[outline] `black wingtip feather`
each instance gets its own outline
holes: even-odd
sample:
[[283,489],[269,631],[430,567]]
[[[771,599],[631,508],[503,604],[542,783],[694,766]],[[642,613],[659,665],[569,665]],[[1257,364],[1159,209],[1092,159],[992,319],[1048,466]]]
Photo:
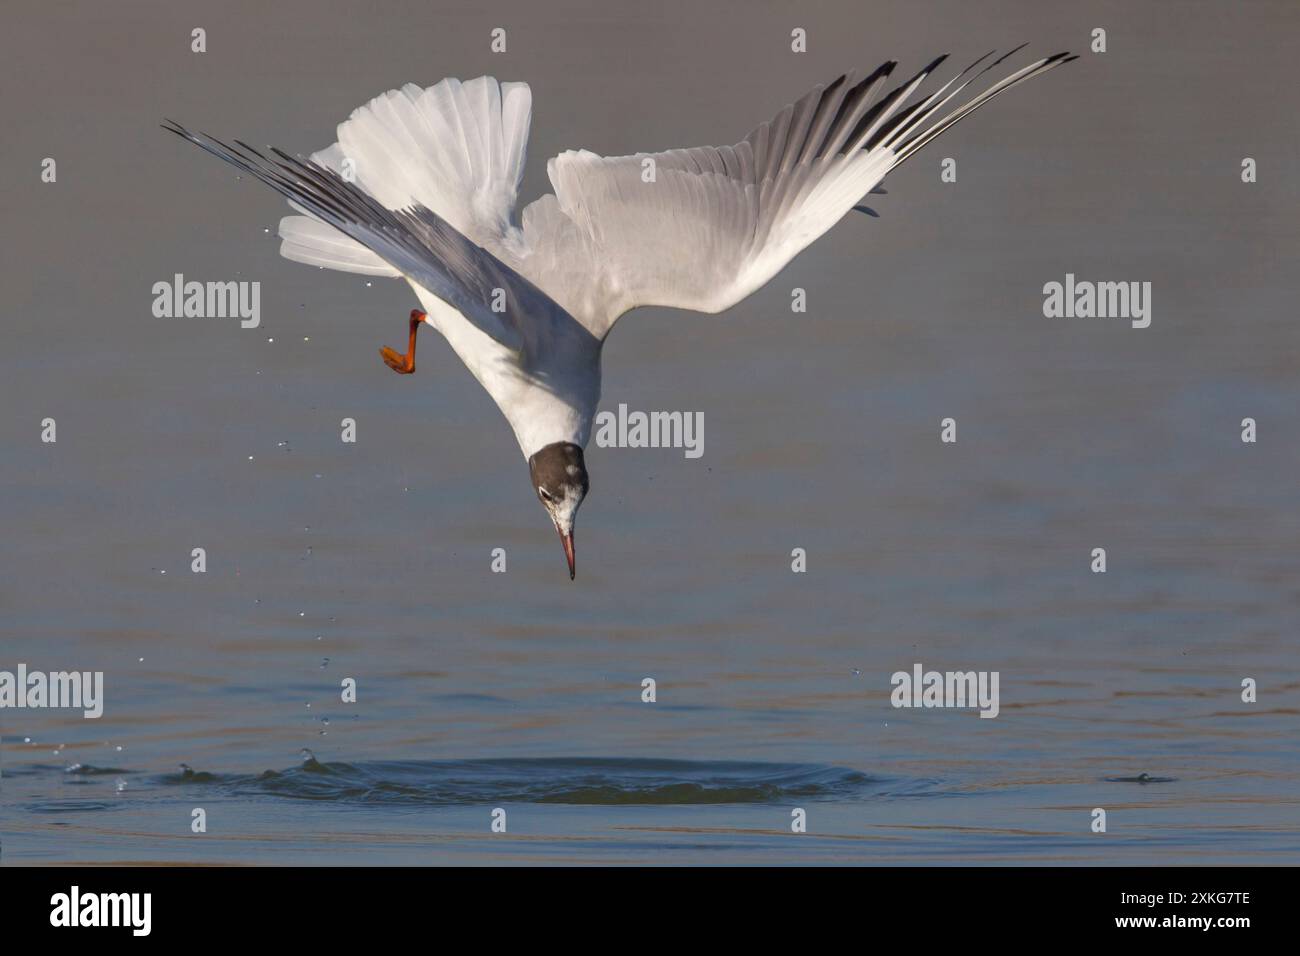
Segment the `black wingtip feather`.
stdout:
[[1014,47],[1005,54],[997,59],[991,66],[995,66],[1003,62],[1012,56],[1028,47],[1029,43],[1025,42]]

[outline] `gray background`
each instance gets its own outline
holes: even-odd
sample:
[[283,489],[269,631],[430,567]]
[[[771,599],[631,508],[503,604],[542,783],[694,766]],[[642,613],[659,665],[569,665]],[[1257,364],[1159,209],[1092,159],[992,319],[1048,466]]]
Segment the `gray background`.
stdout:
[[[710,859],[1054,860],[1295,859],[1297,551],[1297,95],[1291,77],[1299,16],[1293,3],[439,3],[9,3],[0,37],[5,227],[0,385],[4,550],[0,667],[105,669],[108,715],[95,725],[59,714],[5,713],[5,859],[262,859],[358,836],[328,862],[485,860],[478,807],[409,822],[368,807],[323,829],[271,800],[236,802],[202,848],[178,841],[189,817],[141,781],[180,762],[234,772],[289,766],[302,745],[331,760],[579,756],[806,761],[877,771],[950,801],[895,799],[826,809],[818,844],[721,837]],[[489,74],[532,84],[535,115],[521,205],[548,190],[544,159],[568,147],[611,154],[734,141],[817,82],[894,57],[906,72],[949,49],[956,64],[1028,40],[1027,57],[1070,48],[1082,59],[1004,96],[890,176],[875,219],[850,216],[757,294],[720,318],[648,309],[624,318],[606,346],[603,407],[703,411],[706,454],[693,462],[670,450],[589,449],[593,488],[578,521],[578,580],[571,585],[507,424],[443,342],[428,334],[413,378],[389,373],[376,348],[402,344],[413,297],[402,283],[310,269],[278,258],[279,198],[157,128],[161,119],[298,152],[322,148],[351,109],[396,84]],[[555,837],[586,833],[594,860],[637,858],[610,831],[658,823],[647,845],[692,859],[676,829],[787,826],[771,809],[546,809],[516,823]],[[1003,716],[890,710],[888,674],[913,664],[1001,670]],[[261,281],[262,328],[242,331],[236,319],[155,319],[150,287],[179,271],[189,279]],[[1042,317],[1042,287],[1065,276],[1153,283],[1154,323]],[[320,727],[342,676],[357,676],[363,700]],[[60,771],[71,761],[123,770],[72,791]],[[1088,808],[1123,805],[1104,844],[1088,837]],[[1136,791],[1106,780],[1143,771],[1177,781]],[[548,860],[559,840],[490,851]],[[1261,680],[1260,704],[1239,703],[1241,677]],[[1108,549],[1108,574],[1087,572],[1092,547]],[[638,702],[645,675],[659,679],[660,703]],[[509,573],[489,574],[491,548],[508,549]],[[809,574],[789,573],[794,546],[809,550]],[[489,30],[508,30],[509,53],[489,53]],[[944,416],[960,423],[956,446],[937,440]],[[1244,416],[1259,420],[1259,444],[1239,442]],[[810,52],[789,53],[792,27],[808,30]],[[359,421],[357,445],[338,441],[343,416]],[[208,574],[188,572],[194,546],[208,549]],[[1240,182],[1242,157],[1258,159],[1259,183]],[[1108,30],[1108,53],[1088,52],[1092,28]],[[940,159],[957,159],[958,183],[939,182]],[[808,290],[808,313],[789,313],[794,286]],[[58,444],[39,443],[44,417],[58,420]],[[208,53],[190,53],[192,27],[207,29]],[[44,156],[58,160],[57,184],[39,180]],[[465,837],[423,845],[429,829]]]

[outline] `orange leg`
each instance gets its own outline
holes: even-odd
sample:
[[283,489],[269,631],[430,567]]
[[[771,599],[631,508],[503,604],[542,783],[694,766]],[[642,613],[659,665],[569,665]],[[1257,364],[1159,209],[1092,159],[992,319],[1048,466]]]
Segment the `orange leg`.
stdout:
[[399,374],[412,374],[415,369],[416,344],[418,328],[425,318],[426,313],[417,309],[410,312],[410,320],[408,351],[404,354],[387,347],[382,347],[380,351],[385,364]]

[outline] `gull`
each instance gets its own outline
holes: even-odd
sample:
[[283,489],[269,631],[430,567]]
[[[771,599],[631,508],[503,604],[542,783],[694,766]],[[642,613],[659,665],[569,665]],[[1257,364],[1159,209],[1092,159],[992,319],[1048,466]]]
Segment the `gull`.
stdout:
[[383,362],[400,375],[414,373],[418,330],[426,324],[435,328],[500,407],[528,464],[530,484],[561,538],[571,580],[575,577],[574,522],[590,486],[584,456],[600,396],[602,345],[619,316],[639,306],[663,306],[713,314],[724,312],[762,287],[803,250],[851,211],[876,212],[860,202],[892,171],[932,140],[1004,91],[1076,58],[1065,52],[1035,60],[968,99],[957,99],[970,84],[1024,47],[993,60],[988,53],[928,94],[916,92],[948,57],[938,57],[909,79],[885,92],[897,62],[845,74],[812,90],[732,146],[682,148],[614,157],[570,149],[547,161],[553,191],[514,213],[532,117],[532,93],[527,83],[446,79],[426,89],[413,84],[374,97],[337,127],[337,142],[303,160],[270,146],[265,154],[236,139],[231,145],[168,120],[163,127],[250,174],[286,198],[297,213],[278,223],[283,257],[318,267],[407,280],[422,308],[410,311],[407,351],[381,348]]

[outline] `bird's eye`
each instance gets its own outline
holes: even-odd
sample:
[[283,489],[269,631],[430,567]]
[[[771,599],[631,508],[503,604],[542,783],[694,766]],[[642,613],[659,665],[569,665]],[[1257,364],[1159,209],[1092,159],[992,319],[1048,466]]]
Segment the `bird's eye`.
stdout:
[[545,501],[549,502],[554,500],[552,496],[545,488],[539,486],[538,491],[541,498]]

